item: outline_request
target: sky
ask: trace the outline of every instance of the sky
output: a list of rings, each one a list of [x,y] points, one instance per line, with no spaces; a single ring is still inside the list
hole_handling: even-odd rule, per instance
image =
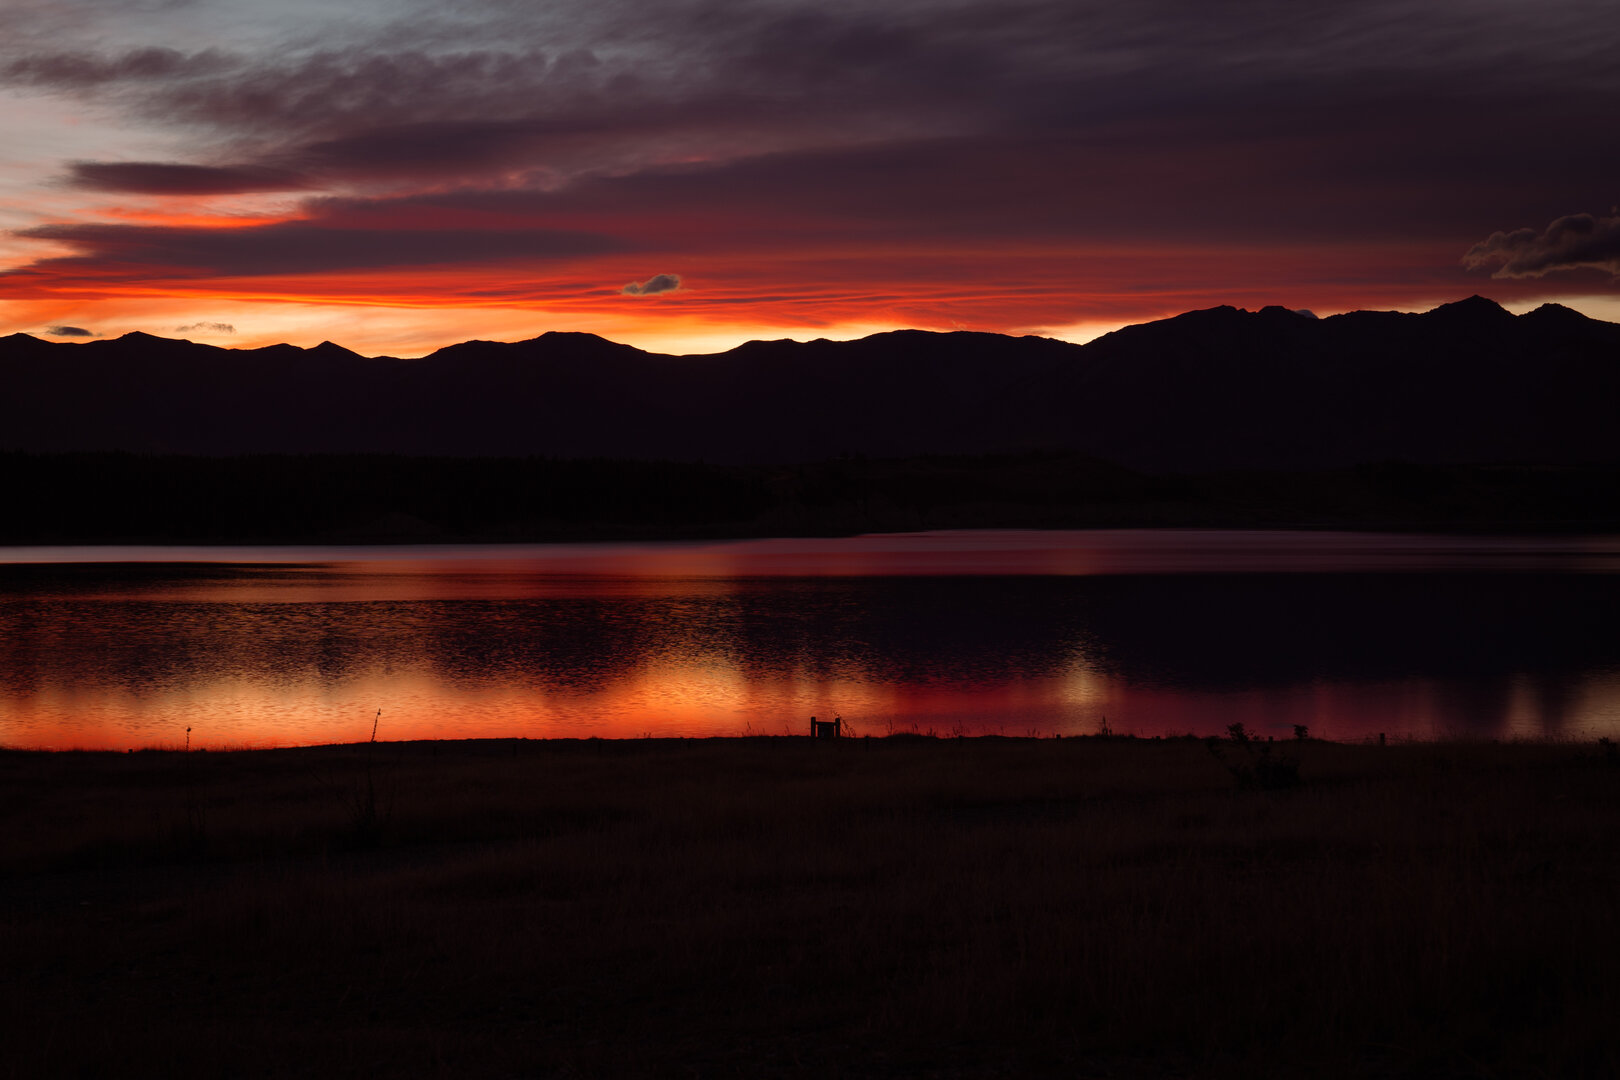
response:
[[[979,330],[1085,340],[1119,326],[1211,306],[1422,310],[1478,292],[1521,312],[1549,300],[1620,322],[1620,9],[1610,0],[1278,0],[860,0],[0,0],[0,329],[70,342],[139,331],[236,347],[331,340],[371,355],[415,356],[464,339],[521,340],[552,330],[586,331],[660,352],[707,353],[755,338],[848,338],[895,328]]]

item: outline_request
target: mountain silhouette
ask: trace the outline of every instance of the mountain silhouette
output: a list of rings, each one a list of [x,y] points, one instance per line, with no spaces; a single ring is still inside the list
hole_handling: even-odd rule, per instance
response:
[[[21,333],[0,340],[0,449],[46,452],[110,450],[193,454],[382,452],[424,455],[602,457],[753,463],[823,460],[843,455],[893,456],[1064,450],[1143,469],[1322,468],[1378,461],[1587,463],[1620,461],[1620,431],[1612,416],[1620,395],[1620,328],[1551,303],[1519,317],[1477,295],[1421,314],[1361,311],[1323,318],[1272,306],[1253,312],[1222,306],[1121,329],[1085,345],[984,333],[896,331],[847,342],[753,341],[719,354],[658,355],[582,333],[550,333],[514,343],[469,340],[418,359],[364,357],[329,341],[308,350],[284,344],[242,351],[136,333],[109,340],[52,344]]]

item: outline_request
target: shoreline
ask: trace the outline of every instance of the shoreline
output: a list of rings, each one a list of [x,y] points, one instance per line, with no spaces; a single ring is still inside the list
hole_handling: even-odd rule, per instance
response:
[[[950,733],[899,731],[890,733],[845,735],[834,740],[801,734],[644,735],[620,737],[600,736],[477,736],[462,738],[426,738],[276,745],[97,747],[0,745],[0,756],[105,756],[111,758],[138,756],[238,755],[314,753],[377,753],[442,754],[448,751],[514,753],[526,748],[638,747],[649,752],[704,745],[749,747],[835,744],[844,747],[893,747],[917,745],[1071,744],[1088,745],[1236,745],[1230,735],[1101,733],[1063,734]],[[1602,753],[1620,745],[1607,735],[1509,736],[1450,734],[1434,738],[1382,733],[1351,739],[1247,735],[1246,741],[1255,748],[1270,747],[1274,752],[1300,751],[1310,747],[1393,751],[1419,748],[1464,750],[1485,748],[1541,750],[1577,750]]]
[[[165,755],[274,753],[300,751],[347,751],[390,748],[418,749],[463,747],[468,749],[561,746],[634,745],[652,748],[709,744],[728,745],[812,744],[817,745],[993,744],[997,743],[1152,744],[1231,742],[1230,735],[1102,733],[1067,734],[947,733],[915,731],[898,731],[879,734],[846,734],[835,739],[817,738],[803,732],[695,735],[579,736],[486,736],[359,740],[344,742],[275,745],[209,746],[153,746],[121,748],[0,746],[0,754]],[[1464,734],[1428,738],[1380,733],[1353,739],[1306,737],[1302,739],[1249,736],[1254,745],[1385,748],[1414,747],[1500,747],[1601,748],[1613,740],[1607,736],[1472,736]]]

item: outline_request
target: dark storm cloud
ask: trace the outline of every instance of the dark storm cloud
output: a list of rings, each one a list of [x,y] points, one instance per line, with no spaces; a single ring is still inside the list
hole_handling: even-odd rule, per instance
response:
[[[231,334],[236,334],[235,325],[217,322],[197,322],[176,327],[174,333],[183,333],[201,331],[210,333]]]
[[[81,337],[88,338],[97,336],[94,332],[84,328],[72,326],[52,326],[47,328],[47,333],[52,336],[65,337]]]
[[[169,83],[176,79],[222,72],[240,62],[215,50],[186,54],[170,48],[146,47],[111,55],[91,52],[61,52],[24,55],[0,65],[0,81],[37,87],[76,90],[123,83],[152,84]],[[157,87],[156,94],[166,93],[165,87]]]
[[[29,269],[71,273],[90,271],[117,279],[170,275],[178,276],[294,274],[526,258],[557,259],[612,250],[619,246],[612,239],[595,234],[548,229],[456,230],[373,230],[348,228],[316,221],[295,221],[230,229],[110,224],[50,225],[21,231],[18,235],[64,243],[79,250],[78,255],[40,260]]]
[[[70,87],[123,81],[121,101],[151,118],[176,125],[206,125],[281,153],[357,159],[379,146],[396,166],[407,168],[432,160],[431,153],[407,151],[445,137],[452,145],[437,159],[552,166],[555,148],[535,139],[550,132],[589,133],[602,154],[624,158],[627,138],[647,158],[695,149],[709,156],[986,128],[1060,130],[1099,116],[1116,122],[1197,90],[1195,97],[1253,78],[1211,51],[1223,39],[1241,39],[1245,53],[1265,53],[1268,26],[1205,16],[1175,34],[1149,33],[1153,21],[1124,16],[1104,4],[943,4],[842,5],[693,3],[608,5],[605,14],[579,11],[584,26],[558,42],[552,25],[515,26],[507,46],[469,49],[441,41],[410,47],[405,32],[396,28],[386,49],[370,42],[274,57],[236,58],[148,49],[115,58],[73,55],[27,58],[13,63],[16,75]]]
[[[679,275],[671,274],[658,274],[642,282],[632,282],[625,285],[621,290],[622,294],[637,296],[655,295],[676,290],[681,287],[681,279]]]
[[[79,245],[85,259],[122,260],[128,244],[150,262],[230,272],[404,264],[410,256],[447,262],[572,234],[569,214],[615,213],[590,224],[637,248],[682,228],[673,213],[693,215],[678,244],[761,246],[801,233],[832,242],[883,237],[1097,239],[1145,243],[1295,241],[1480,237],[1501,220],[1547,220],[1571,205],[1607,205],[1620,164],[1620,140],[1597,137],[1620,111],[1620,83],[1611,60],[1620,32],[1611,4],[1574,0],[1484,6],[1460,0],[1210,4],[1205,0],[923,0],[720,3],[709,0],[425,3],[389,25],[356,20],[345,37],[260,53],[68,53],[10,58],[0,73],[13,81],[70,90],[183,134],[214,164],[86,163],[73,171],[81,185],[150,193],[254,191],[276,174],[349,197],[345,213],[413,226],[392,240],[348,236],[334,220],[239,231],[213,241],[187,229],[126,234],[30,232]],[[449,207],[475,214],[524,213],[544,220],[506,240],[488,220],[463,243],[410,220]]]
[[[1218,4],[1155,0],[1132,4],[1046,0],[956,0],[952,2],[716,4],[711,0],[529,5],[486,1],[459,5],[452,18],[429,6],[362,39],[276,55],[232,56],[148,48],[112,57],[70,54],[13,60],[13,76],[77,87],[120,82],[118,101],[151,119],[195,130],[201,125],[256,151],[250,159],[364,177],[489,173],[533,170],[551,185],[582,173],[889,140],[996,133],[1063,139],[1112,133],[1120,151],[1139,151],[1152,139],[1309,134],[1347,128],[1364,148],[1403,149],[1417,138],[1412,105],[1427,102],[1430,113],[1478,116],[1526,92],[1614,92],[1612,68],[1601,46],[1602,9],[1582,3],[1549,3],[1530,13],[1435,4]]]
[[[427,8],[362,39],[253,57],[145,48],[112,57],[79,53],[13,59],[11,76],[68,86],[124,82],[124,103],[158,120],[182,126],[210,125],[238,140],[279,143],[280,150],[364,143],[378,132],[417,130],[424,138],[466,127],[458,152],[481,138],[511,154],[511,163],[547,164],[506,125],[636,137],[647,156],[696,142],[718,157],[888,137],[988,130],[1055,134],[1196,110],[1226,126],[1295,128],[1309,111],[1316,126],[1340,124],[1382,101],[1370,123],[1388,123],[1423,93],[1441,91],[1476,108],[1547,87],[1615,91],[1602,28],[1614,21],[1603,6],[1568,0],[1538,5],[1535,12],[1439,2],[1416,9],[1405,3],[1313,4],[989,0],[716,4],[712,0],[526,5],[487,2],[458,5],[454,20]],[[728,141],[741,127],[764,139],[751,147]],[[656,126],[636,118],[648,108],[658,111]]]
[[[74,186],[93,190],[165,195],[197,195],[302,190],[312,187],[311,179],[289,170],[260,166],[213,166],[152,162],[76,162],[71,164],[68,182]]]
[[[1471,269],[1494,267],[1492,278],[1537,278],[1553,272],[1596,268],[1620,277],[1620,217],[1600,218],[1586,212],[1557,218],[1541,231],[1526,227],[1508,232],[1499,231],[1469,249],[1462,262]]]
[[[478,176],[510,166],[583,166],[600,160],[606,143],[648,134],[645,123],[608,118],[596,124],[536,119],[504,120],[430,121],[369,128],[305,145],[294,151],[305,167],[340,179],[400,176],[432,177],[444,174]]]
[[[1420,221],[1405,218],[1412,196],[1397,165],[1351,173],[1343,165],[1352,150],[1326,145],[1312,154],[1268,156],[1265,140],[1199,143],[1126,153],[1105,138],[1067,140],[977,136],[787,152],[727,162],[670,165],[618,175],[587,177],[553,191],[475,188],[389,200],[333,199],[322,212],[359,226],[420,217],[476,220],[490,217],[547,224],[598,220],[646,250],[674,253],[832,246],[857,253],[890,244],[945,245],[965,241],[985,252],[1000,242],[1047,246],[1098,241],[1128,249],[1144,243],[1218,243],[1236,237],[1246,243],[1327,241],[1350,230],[1366,238],[1400,225],[1400,236],[1451,237],[1481,216],[1497,214],[1505,193],[1489,178],[1426,210]],[[1445,151],[1418,148],[1405,164],[1426,160],[1438,168]],[[1547,146],[1545,160],[1558,160],[1558,147]]]
[[[193,79],[147,98],[147,107],[170,110],[188,123],[203,123],[229,128],[245,124],[260,125],[270,132],[333,133],[419,121],[489,118],[504,119],[557,109],[555,104],[535,96],[543,89],[554,93],[567,87],[569,66],[538,51],[474,51],[440,55],[410,50],[382,54],[365,47],[321,51],[273,60],[266,58],[211,78]]]

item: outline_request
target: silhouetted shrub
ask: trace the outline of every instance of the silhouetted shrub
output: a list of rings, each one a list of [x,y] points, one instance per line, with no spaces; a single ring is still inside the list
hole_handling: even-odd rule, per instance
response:
[[[1269,741],[1260,741],[1249,734],[1242,723],[1235,723],[1228,726],[1228,740],[1233,747],[1241,751],[1241,757],[1229,757],[1222,747],[1222,740],[1212,736],[1205,742],[1213,756],[1226,768],[1241,789],[1273,791],[1296,787],[1301,783],[1298,758],[1276,752],[1276,744]],[[1300,737],[1299,729],[1296,725],[1296,737]]]

